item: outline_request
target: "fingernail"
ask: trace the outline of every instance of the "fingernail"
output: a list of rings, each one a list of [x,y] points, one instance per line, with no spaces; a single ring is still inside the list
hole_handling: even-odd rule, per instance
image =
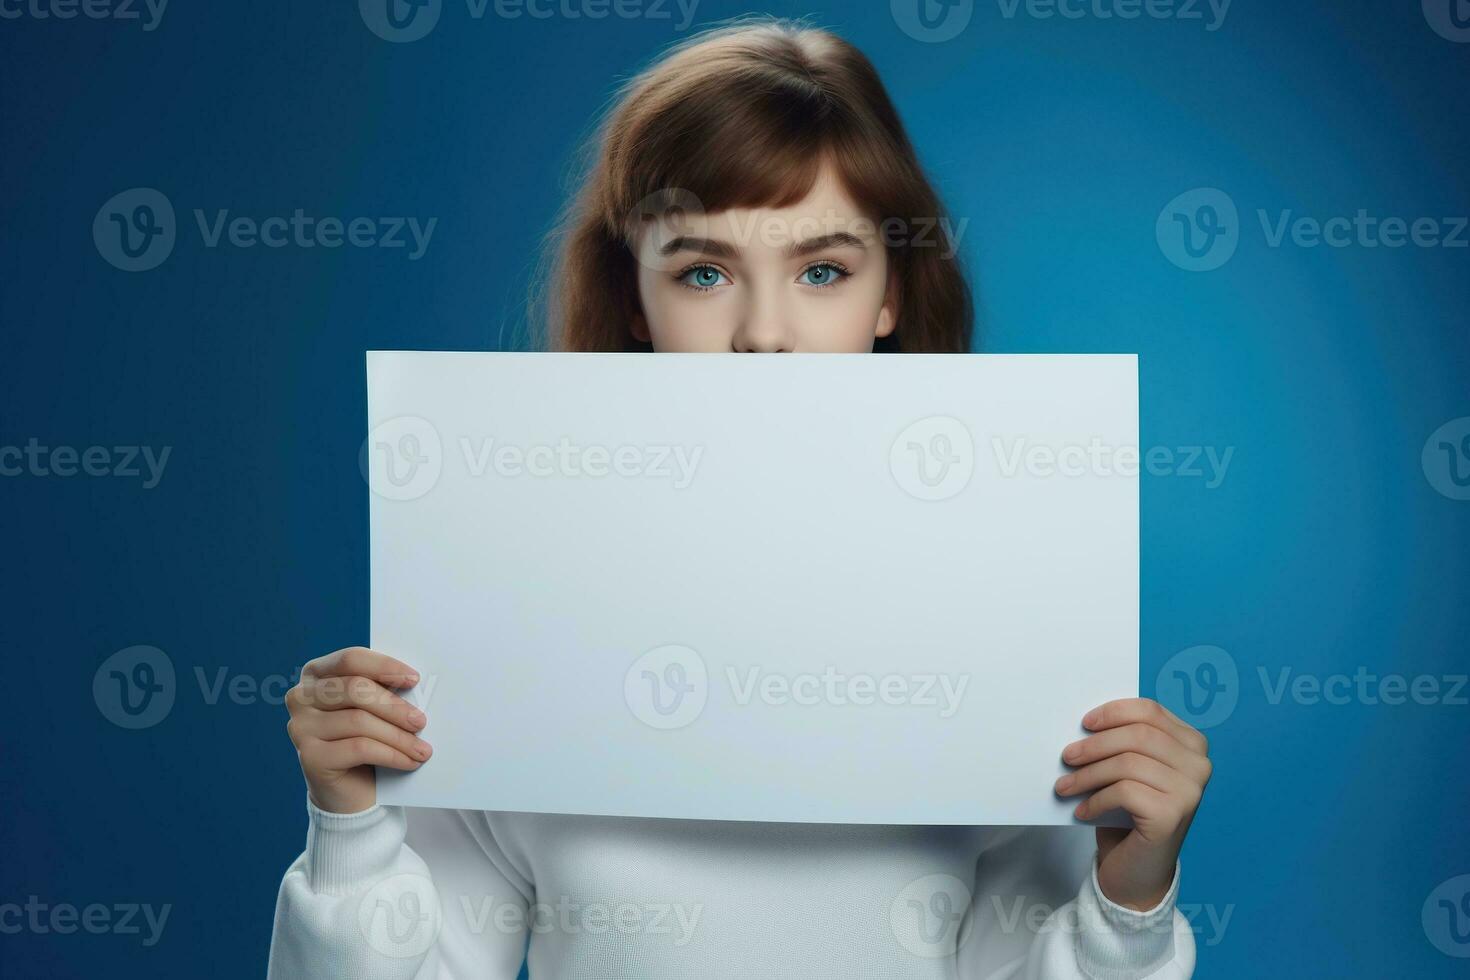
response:
[[[1083,727],[1090,728],[1096,723],[1098,713],[1095,709],[1089,712],[1083,717],[1082,722]]]
[[[421,760],[427,760],[432,753],[432,747],[426,742],[422,740],[418,740],[415,745],[416,753]]]
[[[1065,748],[1063,752],[1063,759],[1070,761],[1076,760],[1081,754],[1080,743],[1072,743]]]
[[[420,710],[414,707],[409,714],[409,722],[417,727],[423,727],[426,723],[426,715]]]
[[[407,677],[407,681],[410,686],[417,684],[421,677],[416,673],[410,673]]]
[[[1056,790],[1059,792],[1065,792],[1070,788],[1074,781],[1074,777],[1069,774],[1059,778],[1056,783]]]
[[[1078,805],[1074,810],[1074,816],[1080,819],[1084,817],[1085,803]]]

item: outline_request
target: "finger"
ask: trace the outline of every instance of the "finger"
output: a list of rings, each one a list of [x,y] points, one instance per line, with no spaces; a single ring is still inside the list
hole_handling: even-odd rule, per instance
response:
[[[1099,731],[1135,723],[1151,724],[1169,733],[1191,750],[1202,753],[1207,751],[1208,742],[1203,734],[1179,718],[1156,700],[1141,698],[1133,698],[1110,701],[1090,711],[1083,719],[1083,727],[1093,731]]]
[[[301,699],[308,706],[324,712],[361,708],[404,730],[417,732],[427,724],[424,712],[375,681],[363,676],[314,678],[302,685]]]
[[[1153,788],[1132,780],[1124,780],[1110,784],[1080,803],[1074,812],[1079,819],[1094,819],[1112,810],[1122,809],[1137,820],[1157,820],[1169,815],[1168,796]]]
[[[303,760],[315,768],[332,771],[345,771],[363,765],[374,765],[403,770],[413,770],[421,766],[422,762],[409,756],[390,745],[364,735],[335,741],[315,741],[302,750]]]
[[[1163,793],[1187,796],[1198,792],[1198,788],[1177,771],[1152,758],[1131,752],[1126,752],[1097,762],[1060,777],[1056,784],[1056,792],[1062,796],[1074,796],[1093,791],[1122,780],[1131,780],[1139,782]]]
[[[1128,724],[1139,723],[1150,724],[1160,728],[1191,747],[1198,746],[1197,738],[1202,738],[1199,733],[1155,700],[1144,698],[1130,698],[1110,701],[1090,711],[1083,719],[1083,726],[1095,732]]]
[[[361,709],[315,713],[311,718],[310,729],[305,736],[323,741],[332,741],[365,736],[392,746],[409,757],[424,761],[432,754],[432,748],[428,742],[403,729]]]
[[[348,647],[311,661],[303,667],[303,675],[309,674],[315,677],[336,677],[359,676],[367,677],[389,687],[403,689],[411,687],[419,681],[419,674],[412,667],[383,653],[362,647]]]
[[[1078,767],[1126,752],[1132,752],[1147,756],[1198,779],[1202,769],[1209,762],[1206,758],[1192,752],[1170,735],[1150,725],[1136,723],[1098,733],[1071,744],[1064,749],[1062,757],[1067,764]]]

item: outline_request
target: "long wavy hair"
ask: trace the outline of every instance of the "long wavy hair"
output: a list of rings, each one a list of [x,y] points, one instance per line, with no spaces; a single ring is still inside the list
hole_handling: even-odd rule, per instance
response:
[[[847,191],[878,226],[928,228],[918,237],[883,235],[891,262],[898,274],[899,302],[895,333],[876,342],[875,351],[964,352],[971,348],[973,305],[942,206],[921,167],[899,117],[872,63],[856,48],[832,33],[797,22],[764,17],[734,22],[697,34],[678,44],[622,86],[583,153],[581,183],[547,242],[532,307],[542,346],[561,351],[634,351],[651,349],[635,339],[630,325],[640,309],[634,251],[639,223],[694,204],[708,213],[734,208],[787,207],[805,198],[826,162],[834,165]]]

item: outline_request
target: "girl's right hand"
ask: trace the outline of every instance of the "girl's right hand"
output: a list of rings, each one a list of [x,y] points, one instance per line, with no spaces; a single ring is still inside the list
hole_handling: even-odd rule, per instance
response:
[[[368,809],[376,803],[374,765],[407,770],[417,769],[433,752],[428,743],[415,735],[427,724],[424,713],[392,692],[413,687],[420,677],[411,667],[383,654],[361,647],[348,647],[306,663],[299,680],[285,698],[290,717],[286,729],[296,749],[312,802],[324,811],[350,814]]]

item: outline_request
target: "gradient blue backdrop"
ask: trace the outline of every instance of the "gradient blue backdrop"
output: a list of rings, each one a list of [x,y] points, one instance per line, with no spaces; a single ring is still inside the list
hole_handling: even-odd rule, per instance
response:
[[[131,975],[249,977],[263,974],[278,878],[304,842],[304,794],[279,703],[205,702],[194,669],[264,680],[367,635],[367,495],[356,460],[365,425],[362,351],[371,348],[479,349],[524,346],[523,298],[536,245],[563,199],[569,157],[617,80],[682,35],[669,19],[471,18],[463,0],[447,0],[435,31],[415,43],[389,44],[368,30],[355,3],[175,3],[154,30],[121,20],[0,19],[0,444],[172,446],[163,481],[23,475],[1,479],[6,611],[0,642],[6,681],[0,901],[172,903],[172,918],[156,947],[119,935],[0,934],[0,974],[11,977]],[[954,40],[926,44],[899,29],[887,3],[768,6],[840,30],[875,60],[953,214],[968,221],[962,249],[981,297],[981,349],[1003,352],[1139,352],[1145,445],[1235,447],[1225,480],[1151,475],[1143,494],[1142,691],[1174,653],[1204,643],[1226,650],[1240,673],[1234,713],[1210,730],[1218,769],[1185,851],[1182,899],[1231,916],[1220,942],[1200,947],[1199,977],[1464,977],[1468,963],[1437,950],[1421,925],[1421,906],[1440,882],[1469,872],[1466,706],[1272,703],[1256,672],[1463,675],[1470,632],[1470,504],[1437,493],[1420,464],[1429,433],[1470,411],[1470,249],[1269,247],[1254,213],[1442,217],[1470,214],[1469,45],[1438,36],[1418,2],[1236,1],[1218,31],[1199,21],[1010,18],[988,1]],[[438,217],[427,255],[411,262],[401,249],[204,248],[190,212],[286,216],[299,207],[314,215]],[[92,698],[93,673],[110,653],[140,643],[167,651],[181,682],[169,717],[141,732],[111,725]],[[100,257],[92,219],[111,195],[138,186],[161,189],[179,212],[179,242],[158,269],[127,274]],[[1239,252],[1216,272],[1188,273],[1167,260],[1154,221],[1174,196],[1199,186],[1223,189],[1241,210]],[[750,9],[702,0],[695,27]]]

